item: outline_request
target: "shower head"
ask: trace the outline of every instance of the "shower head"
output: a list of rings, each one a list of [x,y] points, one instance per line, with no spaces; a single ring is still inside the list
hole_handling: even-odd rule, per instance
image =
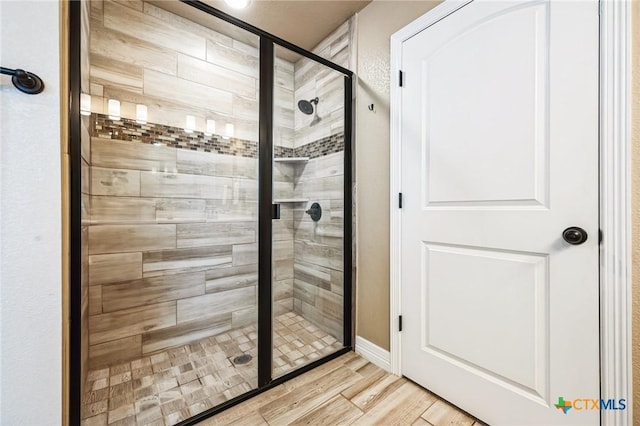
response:
[[[314,104],[317,105],[319,101],[318,97],[315,98],[308,101],[306,100],[300,100],[298,103],[298,107],[301,112],[307,115],[311,115],[314,111]]]

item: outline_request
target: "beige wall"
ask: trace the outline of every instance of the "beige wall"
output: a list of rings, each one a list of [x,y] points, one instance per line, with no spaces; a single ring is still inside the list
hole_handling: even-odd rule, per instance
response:
[[[389,349],[389,114],[390,35],[437,5],[439,1],[432,0],[418,1],[391,1],[375,0],[358,14],[358,36],[357,71],[359,80],[357,88],[356,125],[357,235],[358,258],[356,265],[358,273],[357,284],[357,303],[356,334],[385,349]],[[376,109],[372,112],[366,107],[373,103]]]
[[[640,189],[640,66],[640,2],[633,0],[632,25],[633,36],[632,45],[632,140],[633,147],[632,156],[632,211],[633,229],[632,233],[633,285],[633,299],[632,303],[633,321],[632,327],[633,335],[633,370],[634,374],[633,387],[633,402],[634,424],[640,424]]]

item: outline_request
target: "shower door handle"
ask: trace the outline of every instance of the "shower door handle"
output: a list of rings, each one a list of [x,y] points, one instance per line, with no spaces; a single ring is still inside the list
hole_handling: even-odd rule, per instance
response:
[[[280,203],[274,203],[276,204],[272,204],[272,219],[280,219]]]

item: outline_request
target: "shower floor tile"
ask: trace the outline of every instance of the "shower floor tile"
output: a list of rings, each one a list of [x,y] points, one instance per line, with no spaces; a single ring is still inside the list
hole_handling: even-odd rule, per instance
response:
[[[111,367],[89,371],[82,406],[82,425],[173,425],[257,387],[257,334],[255,324],[241,329],[235,330],[205,339],[199,342],[172,349]],[[342,344],[333,337],[295,313],[289,312],[274,318],[274,329],[273,376],[277,377],[342,348]],[[244,364],[234,363],[234,359],[241,354],[251,354],[251,360]]]
[[[275,318],[274,325],[273,377],[278,377],[290,372],[301,366],[309,363],[330,353],[337,351],[343,347],[335,338],[294,312],[289,312]]]

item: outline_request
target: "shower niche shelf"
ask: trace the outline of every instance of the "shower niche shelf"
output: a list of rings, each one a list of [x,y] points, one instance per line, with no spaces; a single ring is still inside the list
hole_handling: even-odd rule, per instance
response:
[[[275,199],[274,202],[277,203],[306,203],[310,200],[309,199],[297,198],[293,198],[289,199]]]
[[[283,163],[298,164],[302,163],[306,163],[311,159],[308,157],[285,157],[283,158],[274,158],[275,163],[276,162]]]

